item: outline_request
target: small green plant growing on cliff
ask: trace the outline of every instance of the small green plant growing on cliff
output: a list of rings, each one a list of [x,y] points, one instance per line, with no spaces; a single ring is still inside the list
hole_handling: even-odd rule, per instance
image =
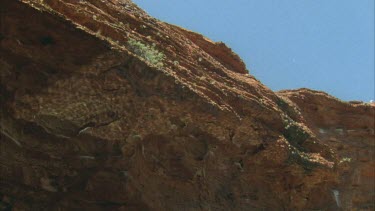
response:
[[[309,154],[300,151],[296,148],[292,148],[292,149],[286,162],[287,164],[291,164],[296,163],[302,166],[305,171],[309,172],[314,168],[320,165],[319,164],[318,162],[313,162],[310,158]]]
[[[308,139],[310,136],[308,132],[304,130],[302,126],[301,126],[297,123],[288,117],[287,116],[284,120],[284,129],[283,134],[284,136],[291,145],[295,147],[300,148],[300,145],[304,143],[306,139]]]
[[[342,158],[339,162],[339,164],[346,162],[349,163],[353,160],[351,159],[353,158],[346,157]]]
[[[130,50],[132,52],[141,57],[151,64],[156,66],[159,67],[163,67],[163,61],[165,57],[165,55],[161,52],[158,51],[154,46],[150,46],[134,39],[130,38],[127,43]]]

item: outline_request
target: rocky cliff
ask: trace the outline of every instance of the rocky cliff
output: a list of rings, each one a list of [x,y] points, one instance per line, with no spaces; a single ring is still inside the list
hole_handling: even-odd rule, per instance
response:
[[[304,122],[320,140],[327,144],[337,154],[340,160],[336,163],[339,176],[340,185],[336,191],[342,207],[346,210],[374,210],[375,186],[375,168],[374,153],[375,143],[374,136],[375,122],[374,124],[375,114],[374,109],[375,105],[364,104],[360,102],[354,102],[348,103],[342,102],[322,92],[303,89],[292,91],[283,91],[277,94],[292,101],[298,108],[305,120]]]
[[[0,209],[5,210],[341,210],[374,210],[374,120],[375,106],[361,103],[348,103],[340,101],[324,93],[304,89],[274,93],[249,74],[242,60],[223,43],[216,43],[198,34],[157,20],[149,16],[129,0],[0,0],[0,91],[1,95]]]

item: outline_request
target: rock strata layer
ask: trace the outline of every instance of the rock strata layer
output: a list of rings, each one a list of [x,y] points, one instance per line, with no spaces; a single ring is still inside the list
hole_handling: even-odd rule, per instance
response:
[[[1,131],[0,166],[0,210],[341,210],[374,210],[374,105],[342,102],[324,93],[305,89],[274,93],[249,74],[242,60],[223,43],[216,43],[198,34],[154,19],[128,0],[0,0],[0,127]]]

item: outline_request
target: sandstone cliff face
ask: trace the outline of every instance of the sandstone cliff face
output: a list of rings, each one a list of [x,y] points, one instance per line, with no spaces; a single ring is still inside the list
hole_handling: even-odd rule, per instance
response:
[[[306,210],[373,209],[373,182],[374,106],[343,103],[324,94],[311,91],[287,91],[276,94],[248,74],[245,66],[239,57],[223,44],[213,42],[193,32],[151,18],[130,1],[122,0],[80,0],[0,0],[0,52],[1,132],[0,177],[1,209],[16,210]],[[132,39],[140,46],[160,53],[165,56],[156,62],[128,45]]]
[[[336,190],[343,207],[348,210],[373,210],[374,206],[375,188],[374,184],[375,178],[375,164],[374,157],[375,137],[374,132],[375,106],[373,105],[358,103],[351,104],[342,102],[321,92],[302,89],[301,90],[283,91],[279,93],[282,96],[286,97],[295,103],[300,110],[305,120],[305,124],[325,143],[338,154],[339,160],[337,164],[337,169],[339,173],[341,186]]]

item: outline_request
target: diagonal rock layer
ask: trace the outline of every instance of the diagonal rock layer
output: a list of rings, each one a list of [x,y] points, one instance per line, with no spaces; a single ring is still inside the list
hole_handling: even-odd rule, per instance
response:
[[[374,210],[374,122],[375,106],[358,102],[343,102],[324,93],[305,89],[273,92],[249,74],[242,60],[223,43],[216,43],[198,34],[176,26],[164,23],[149,16],[129,0],[0,0],[0,127],[1,131],[0,154],[0,210],[341,210]]]

